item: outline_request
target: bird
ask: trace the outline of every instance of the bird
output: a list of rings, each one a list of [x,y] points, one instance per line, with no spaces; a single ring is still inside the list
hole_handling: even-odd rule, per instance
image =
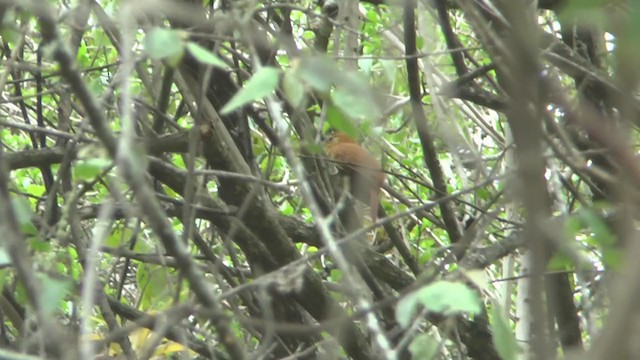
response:
[[[370,216],[373,222],[377,221],[378,201],[380,189],[385,181],[385,176],[380,163],[373,155],[360,144],[343,132],[336,131],[329,138],[324,147],[326,153],[329,159],[335,162],[338,168],[341,172],[349,177],[350,181],[350,191],[353,196],[360,201],[370,206]]]

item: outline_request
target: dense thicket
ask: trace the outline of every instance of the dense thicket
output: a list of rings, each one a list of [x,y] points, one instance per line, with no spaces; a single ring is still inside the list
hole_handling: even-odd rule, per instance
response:
[[[530,358],[640,359],[636,330],[640,245],[637,236],[640,165],[636,157],[640,103],[637,96],[640,28],[640,3],[620,1],[519,0],[233,1],[143,0],[139,1],[0,1],[0,264],[0,358],[86,359],[109,355],[124,358],[318,359],[503,359]],[[359,172],[327,157],[323,144],[336,131],[347,134],[368,151],[365,163],[375,168],[378,158],[385,173],[376,220],[368,216],[368,188],[361,202],[351,196],[363,182],[345,180]],[[339,159],[365,158],[342,152]]]

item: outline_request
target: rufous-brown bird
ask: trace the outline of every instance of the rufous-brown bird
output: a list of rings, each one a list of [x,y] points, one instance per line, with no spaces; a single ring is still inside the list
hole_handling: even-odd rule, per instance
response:
[[[325,144],[325,151],[328,157],[333,160],[341,171],[349,176],[350,180],[350,191],[353,196],[360,201],[370,206],[370,214],[373,222],[377,221],[378,199],[379,191],[385,180],[385,176],[380,163],[374,156],[361,145],[344,133],[340,132],[335,132]]]

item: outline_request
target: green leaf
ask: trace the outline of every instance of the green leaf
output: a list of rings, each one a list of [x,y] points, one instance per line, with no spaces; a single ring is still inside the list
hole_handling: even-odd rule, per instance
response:
[[[319,144],[312,142],[308,142],[306,141],[301,143],[302,147],[308,152],[311,154],[322,154],[324,150],[323,146]]]
[[[9,265],[11,264],[11,260],[10,257],[6,251],[3,247],[0,247],[0,266],[4,266]]]
[[[46,188],[44,185],[34,184],[28,184],[26,188],[27,192],[32,195],[39,196],[44,196],[46,192]]]
[[[561,10],[558,15],[563,22],[573,22],[579,19],[582,22],[590,25],[601,26],[606,26],[607,22],[607,18],[606,13],[602,11],[603,1],[601,0],[574,0],[568,2]]]
[[[335,282],[339,282],[342,279],[343,275],[341,270],[337,269],[332,269],[330,273],[331,280]]]
[[[360,120],[369,119],[376,119],[380,117],[381,112],[380,112],[377,104],[371,99],[361,92],[357,92],[347,88],[338,88],[331,94],[331,98],[334,104],[340,108],[343,112],[351,118]]]
[[[333,105],[327,105],[327,110],[326,115],[327,121],[331,126],[333,128],[348,135],[350,137],[355,139],[358,135],[358,129],[349,118],[348,116],[343,113],[341,109]]]
[[[465,284],[446,281],[438,281],[429,285],[406,296],[401,300],[396,309],[396,317],[401,326],[407,327],[411,324],[412,318],[417,306],[420,305],[431,311],[451,315],[463,312],[468,312],[473,314],[477,314],[481,312],[480,300],[477,294]]]
[[[100,174],[112,164],[112,161],[108,159],[98,158],[93,158],[76,162],[73,167],[73,173],[76,178],[87,181],[92,180]]]
[[[71,275],[74,280],[78,280],[82,276],[83,272],[82,267],[78,258],[77,250],[72,247],[67,247],[66,252],[69,259],[72,260],[69,265],[69,271],[66,273]]]
[[[518,348],[517,340],[509,324],[509,321],[504,312],[497,302],[494,302],[492,309],[492,317],[491,326],[493,334],[493,343],[499,355],[502,360],[517,360]]]
[[[136,241],[133,250],[140,253],[145,253],[149,252],[154,251],[155,248],[148,243],[145,239],[145,238],[141,236]]]
[[[221,114],[227,114],[253,101],[259,100],[264,98],[271,94],[277,87],[279,79],[279,70],[272,67],[263,67],[256,73],[249,80],[242,89],[237,92],[221,110]]]
[[[391,82],[395,79],[397,71],[397,66],[398,66],[396,61],[390,60],[381,59],[379,62],[382,66],[384,73],[386,77],[387,81]]]
[[[284,75],[283,82],[283,88],[285,96],[292,106],[296,108],[300,107],[302,105],[305,95],[305,89],[301,79],[297,77],[295,73],[291,71],[287,71]]]
[[[183,56],[185,44],[184,43],[185,33],[182,31],[160,28],[154,28],[145,36],[144,43],[144,48],[149,57],[156,60],[167,60],[174,65]]]
[[[89,77],[88,77],[87,81],[89,89],[93,95],[98,97],[99,96],[104,93],[104,88],[103,84],[99,78]]]
[[[171,282],[171,279],[167,276],[169,275],[166,268],[157,265],[146,264],[139,266],[137,276],[138,288],[141,289],[142,300],[145,306],[155,307],[158,305],[157,302],[165,298],[169,290],[168,286]]]
[[[113,231],[106,239],[105,244],[107,246],[116,248],[125,244],[129,241],[133,233],[133,231],[129,228],[118,228]]]
[[[296,72],[300,78],[304,80],[309,86],[315,90],[322,93],[327,93],[330,91],[331,87],[338,77],[339,71],[334,61],[325,57],[313,56],[315,57],[307,57],[300,60],[296,67]]]
[[[88,53],[87,45],[85,42],[81,42],[80,46],[78,48],[76,56],[76,61],[81,65],[85,67],[89,67],[90,65],[91,58]]]
[[[369,83],[367,78],[360,73],[355,73],[343,72],[341,76],[336,81],[336,85],[335,90],[331,93],[331,98],[334,104],[339,107],[342,111],[352,119],[365,120],[373,120],[381,118],[382,111],[376,96]]]
[[[70,290],[72,285],[71,281],[53,278],[43,274],[38,274],[38,276],[41,280],[43,285],[43,293],[41,298],[44,312],[47,314],[53,314],[58,308],[62,300],[66,297]]]
[[[434,358],[438,352],[439,344],[433,337],[426,334],[421,334],[415,337],[409,346],[409,350],[411,353],[413,359],[420,359],[429,360]]]
[[[615,237],[610,230],[609,226],[606,224],[602,218],[592,211],[588,209],[584,209],[579,212],[581,218],[588,227],[593,231],[594,235],[594,240],[601,246],[610,246],[615,245]]]
[[[13,274],[13,269],[1,269],[0,272],[0,288],[4,288],[4,286],[8,281],[12,281],[13,277],[12,272]]]
[[[566,254],[558,252],[553,255],[548,264],[547,267],[548,270],[553,271],[569,270],[574,268],[574,264],[572,258]]]
[[[602,255],[603,263],[614,270],[619,270],[620,265],[623,263],[624,258],[624,254],[623,250],[612,247],[602,250]]]
[[[418,303],[418,299],[417,292],[414,292],[407,295],[399,302],[396,308],[396,318],[401,326],[407,328],[411,323],[413,315],[415,311],[416,306]]]
[[[34,226],[31,221],[34,215],[34,214],[27,200],[21,197],[12,197],[11,199],[13,210],[19,225],[22,230],[29,231],[30,234],[32,234],[31,230],[35,227]]]
[[[563,230],[565,235],[567,239],[575,239],[584,228],[584,223],[579,217],[575,216],[569,216],[565,218]]]
[[[207,49],[203,47],[198,44],[191,42],[187,42],[186,47],[190,54],[196,58],[199,62],[223,69],[227,69],[229,68],[225,62],[219,58],[213,53]]]
[[[594,235],[586,237],[587,243],[597,246],[601,251],[602,259],[606,265],[614,268],[621,264],[623,255],[616,247],[615,237],[606,223],[597,213],[589,209],[583,209],[578,212],[579,218],[590,231]],[[568,227],[572,225],[569,219],[564,227],[568,229],[567,232],[574,230],[578,226]],[[574,238],[577,231],[573,234],[569,233]]]
[[[371,76],[371,74],[373,66],[373,59],[371,58],[364,58],[358,60],[358,66],[360,70],[361,71],[368,76]]]
[[[20,37],[20,33],[15,25],[19,20],[16,16],[16,9],[11,8],[10,6],[7,10],[6,7],[3,12],[4,16],[0,20],[0,35],[3,39],[3,42],[10,43],[15,47],[15,43],[19,41]]]
[[[48,241],[44,241],[42,238],[38,237],[31,237],[28,239],[30,246],[30,248],[37,252],[42,253],[51,253],[51,249],[52,247],[50,242]]]
[[[476,192],[476,194],[480,199],[485,200],[485,201],[490,199],[492,195],[491,192],[486,189],[478,189]]]

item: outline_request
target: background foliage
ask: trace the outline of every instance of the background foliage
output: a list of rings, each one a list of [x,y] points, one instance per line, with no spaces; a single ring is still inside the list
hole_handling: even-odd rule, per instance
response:
[[[640,272],[637,212],[640,166],[635,152],[640,105],[637,97],[640,26],[637,1],[502,0],[234,1],[143,0],[139,1],[64,1],[0,0],[0,230],[0,353],[2,358],[147,358],[293,359],[298,358],[410,359],[639,358],[636,337]],[[379,219],[374,223],[350,196],[341,196],[342,180],[321,146],[330,127],[358,139],[384,166],[387,181],[380,197]]]

